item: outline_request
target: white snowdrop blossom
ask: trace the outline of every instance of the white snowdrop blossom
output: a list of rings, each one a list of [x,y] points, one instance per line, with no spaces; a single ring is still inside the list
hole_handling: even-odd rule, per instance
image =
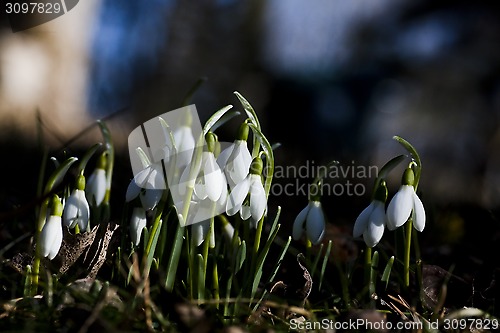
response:
[[[106,173],[105,169],[106,161],[106,155],[102,154],[100,158],[97,166],[94,170],[88,180],[86,188],[86,196],[89,203],[98,206],[103,202],[106,192]]]
[[[192,130],[189,126],[181,126],[174,130],[173,135],[175,143],[177,149],[176,164],[179,169],[184,167],[188,165],[192,162],[192,156],[194,149],[196,145],[194,136]]]
[[[75,189],[66,201],[63,214],[63,219],[64,225],[70,228],[74,228],[78,224],[80,231],[83,232],[87,231],[89,220],[90,212],[89,205],[86,198],[83,190]]]
[[[312,200],[308,204],[297,216],[294,222],[293,226],[292,235],[295,240],[300,239],[305,229],[307,238],[315,245],[322,241],[325,231],[325,218],[320,201]]]
[[[413,221],[413,225],[416,230],[421,232],[425,227],[425,219],[426,221],[425,211],[422,202],[415,192],[413,184],[414,180],[414,175],[412,169],[407,168],[403,176],[403,183],[392,199],[387,209],[387,225],[389,230],[393,230],[404,225],[411,216]]]
[[[226,180],[218,164],[217,163],[213,152],[202,152],[202,162],[201,167],[194,190],[197,197],[201,200],[208,198],[214,202],[218,201],[221,197],[225,188],[227,188]]]
[[[264,215],[267,205],[267,200],[265,191],[262,183],[261,176],[263,166],[262,161],[258,156],[252,162],[250,173],[240,182],[236,184],[230,193],[226,205],[226,211],[229,216],[235,215],[238,211],[244,220],[251,217],[254,226]],[[249,209],[250,215],[246,212],[244,204],[248,194],[249,196]]]
[[[353,233],[353,237],[358,237],[362,235],[367,246],[372,247],[376,246],[380,241],[383,235],[387,221],[385,210],[385,204],[388,194],[387,186],[385,180],[382,180],[375,189],[374,198],[368,207],[364,209],[355,221]]]
[[[76,182],[76,187],[66,201],[64,208],[62,219],[65,226],[70,228],[74,228],[78,224],[80,232],[86,232],[89,224],[89,220],[90,212],[89,205],[84,193],[85,185],[85,179],[83,175],[78,175]]]
[[[140,243],[141,237],[142,232],[144,227],[146,227],[146,221],[147,223],[145,210],[141,207],[135,207],[133,210],[132,216],[131,217],[129,230],[132,241],[136,246]]]
[[[240,127],[236,141],[227,148],[221,152],[217,159],[218,164],[224,169],[227,180],[231,188],[245,179],[248,175],[250,166],[252,162],[252,158],[247,144],[248,132],[248,125],[244,122]]]
[[[54,196],[52,200],[52,210],[51,214],[47,219],[41,231],[40,236],[40,250],[43,257],[48,257],[49,260],[52,260],[58,253],[60,249],[62,242],[63,237],[62,220],[61,216],[62,214],[62,205],[58,197]]]
[[[139,196],[143,207],[146,210],[153,210],[159,202],[163,194],[163,189],[166,185],[165,179],[163,173],[162,165],[159,163],[153,163],[138,173],[130,183],[127,189],[126,196],[126,202],[129,202]]]
[[[373,200],[368,207],[364,209],[356,220],[354,226],[353,237],[359,237],[362,235],[365,242],[368,247],[373,247],[377,245],[382,238],[387,220],[385,212],[385,203],[379,200]]]

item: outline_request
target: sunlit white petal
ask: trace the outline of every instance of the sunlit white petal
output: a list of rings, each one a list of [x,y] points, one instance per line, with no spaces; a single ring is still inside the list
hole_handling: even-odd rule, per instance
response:
[[[318,244],[322,239],[324,235],[325,229],[325,220],[320,201],[312,201],[311,203],[312,205],[308,214],[306,221],[306,232],[309,239],[313,244]]]
[[[226,170],[229,174],[229,176],[236,185],[240,182],[248,175],[250,166],[252,159],[251,155],[247,147],[247,142],[242,140],[235,141],[235,146],[227,162],[226,166]]]
[[[374,206],[372,213],[370,215],[368,224],[365,231],[363,235],[365,242],[369,247],[373,247],[377,245],[381,239],[383,235],[385,227],[386,221],[385,206],[383,202],[376,200],[372,202]]]
[[[413,186],[409,185],[402,185],[397,193],[395,194],[390,203],[387,210],[387,223],[389,230],[393,230],[403,225],[407,221],[410,216],[411,212],[413,208],[413,198],[414,190]]]
[[[63,218],[63,222],[65,226],[72,228],[78,223],[80,231],[85,232],[87,228],[88,223],[90,214],[89,205],[86,199],[84,191],[82,190],[75,189],[72,194],[68,198],[64,207]]]
[[[252,174],[250,176],[251,181],[251,185],[249,190],[250,194],[250,206],[252,221],[256,222],[260,220],[264,214],[267,204],[266,196],[264,188],[260,176]]]
[[[414,205],[413,210],[413,225],[416,230],[420,232],[424,231],[426,219],[425,210],[423,205],[420,199],[415,192],[414,194],[413,192],[413,201]]]
[[[223,176],[218,164],[216,162],[214,155],[210,152],[206,152],[204,155],[204,167],[203,165],[204,179],[206,188],[206,192],[210,200],[215,201],[219,200],[221,196],[224,186],[226,186],[225,179]]]
[[[94,202],[98,207],[102,202],[106,192],[106,179],[105,170],[100,168],[96,168],[89,178],[86,188],[86,193],[88,202],[93,204]]]
[[[251,178],[247,177],[236,185],[231,192],[227,201],[226,207],[226,211],[229,216],[235,215],[241,208],[242,204],[246,197],[249,192],[250,186],[250,179]]]
[[[358,237],[362,235],[365,231],[369,221],[369,219],[374,207],[374,201],[372,201],[369,206],[364,209],[360,214],[356,220],[354,225],[353,232],[353,237]]]
[[[62,242],[63,234],[62,228],[61,217],[57,216],[51,215],[47,220],[42,229],[40,236],[40,246],[41,252],[44,257],[47,257],[51,260],[56,256],[60,248]]]
[[[134,208],[130,222],[130,228],[129,230],[132,242],[137,246],[139,243],[141,239],[141,235],[144,227],[146,227],[146,216],[145,211],[144,209],[140,207],[135,207],[137,208]]]

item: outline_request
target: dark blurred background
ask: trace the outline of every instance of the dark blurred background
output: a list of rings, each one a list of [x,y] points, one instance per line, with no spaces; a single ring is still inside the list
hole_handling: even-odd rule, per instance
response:
[[[14,34],[10,31],[6,17],[2,17],[0,36],[0,120],[3,127],[1,174],[7,176],[0,186],[3,213],[33,197],[38,169],[35,109],[41,110],[45,138],[56,150],[94,119],[109,117],[118,147],[124,148],[117,177],[121,177],[121,189],[125,189],[132,174],[127,163],[126,138],[130,131],[144,121],[180,106],[187,92],[200,77],[208,78],[192,98],[203,121],[223,105],[232,104],[241,109],[232,91],[238,90],[252,103],[270,140],[283,144],[276,152],[276,164],[300,166],[311,160],[318,165],[336,159],[344,165],[380,166],[392,157],[405,151],[390,138],[397,134],[412,142],[421,154],[424,168],[420,187],[432,235],[443,231],[449,239],[436,236],[435,243],[455,244],[465,242],[468,231],[489,234],[486,243],[498,240],[498,224],[494,213],[500,206],[500,14],[496,1],[472,1],[307,0],[185,0],[118,1],[110,0],[89,0],[78,4],[71,12],[56,20],[33,29]],[[324,203],[330,222],[345,226],[348,234],[355,218],[368,203],[373,179],[362,179],[368,189],[365,197],[325,198]],[[308,199],[301,197],[271,199],[270,210],[280,203],[284,208],[284,222],[290,223]],[[230,141],[236,129],[229,124],[220,136]],[[391,180],[391,194],[398,188],[400,174],[397,170]],[[99,132],[93,132],[79,142],[95,141]],[[276,179],[286,183],[292,179]],[[300,179],[304,184],[312,179]]]

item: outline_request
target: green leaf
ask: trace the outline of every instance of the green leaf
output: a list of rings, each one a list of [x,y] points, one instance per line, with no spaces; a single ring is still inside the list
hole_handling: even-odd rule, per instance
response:
[[[319,283],[318,290],[321,290],[322,283],[323,281],[324,275],[330,254],[332,246],[332,240],[329,240],[325,254],[323,258],[323,260],[320,273],[320,279]]]
[[[273,267],[274,267],[268,280],[268,284],[269,283],[275,280],[274,279],[283,261],[284,257],[287,252],[292,239],[290,235],[287,241],[284,246],[278,259],[276,263]],[[264,291],[258,302],[256,304],[253,309],[253,311],[257,311],[257,310],[267,293],[268,293],[266,289]]]
[[[380,170],[378,174],[377,179],[385,179],[389,173],[391,171],[405,159],[405,155],[400,155],[393,158],[385,164],[384,165]]]
[[[250,103],[238,92],[236,90],[234,93],[237,97],[242,105],[248,117],[251,121],[259,130],[261,129],[259,121],[257,115],[254,110]]]
[[[190,102],[192,98],[196,92],[201,86],[203,83],[207,81],[207,78],[206,77],[202,77],[197,80],[187,93],[183,100],[182,105],[183,106],[187,106]]]
[[[379,257],[378,250],[373,253],[370,273],[370,275],[369,292],[371,296],[376,290],[376,284],[378,265]]]
[[[105,142],[107,153],[107,159],[106,182],[106,188],[107,192],[105,196],[103,204],[106,206],[109,202],[110,197],[110,193],[112,177],[114,165],[114,146],[112,140],[111,134],[106,124],[103,121],[99,120],[97,122],[99,126]]]
[[[281,206],[278,206],[276,215],[274,219],[273,224],[271,226],[267,240],[269,241],[269,240],[274,232],[276,228],[280,217],[281,211]]]
[[[321,258],[321,254],[324,246],[323,243],[321,243],[319,248],[315,259],[310,269],[310,275],[313,276],[314,276],[314,274],[320,258]]]
[[[174,286],[176,274],[180,256],[181,255],[183,239],[185,227],[182,227],[180,222],[177,227],[176,234],[175,236],[171,254],[167,267],[167,274],[165,283],[165,287],[167,291],[172,292]]]
[[[160,219],[154,223],[148,242],[148,244],[145,252],[147,256],[146,265],[146,271],[148,275],[153,260],[156,249],[157,244],[159,237],[162,224],[162,220]]]
[[[234,107],[232,105],[228,105],[215,112],[207,121],[204,126],[203,130],[203,134],[205,135],[210,131],[216,131],[213,128],[215,125],[220,126],[225,122],[234,117],[234,112],[232,116],[232,117],[222,120],[223,116],[231,109]],[[220,119],[222,123],[217,125],[219,121]]]
[[[52,174],[46,184],[44,193],[46,194],[50,192],[53,188],[59,185],[62,181],[70,167],[79,159],[75,157],[70,157],[65,161],[61,164],[59,166]]]
[[[274,156],[272,147],[267,139],[257,126],[251,123],[248,124],[252,130],[255,136],[258,140],[262,146],[264,153],[266,156],[266,177],[264,187],[266,194],[268,198],[270,190],[273,176],[274,172]]]
[[[84,170],[87,164],[90,159],[95,153],[102,145],[102,143],[98,143],[94,145],[89,149],[87,151],[82,158],[78,166],[78,174],[83,173]]]
[[[392,256],[388,261],[383,272],[381,280],[381,281],[386,283],[385,284],[386,290],[388,285],[389,279],[393,265],[394,261],[394,256]]]
[[[243,266],[244,263],[246,258],[246,243],[244,239],[241,244],[239,246],[237,252],[235,264],[236,264],[234,274],[235,274],[240,271]]]
[[[400,143],[411,155],[419,167],[421,168],[421,162],[420,157],[418,153],[414,147],[407,141],[399,136],[394,136],[393,139]]]
[[[253,295],[254,296],[261,279],[263,266],[266,258],[268,254],[270,248],[280,228],[280,224],[278,224],[275,230],[270,237],[263,248],[257,260],[257,262],[255,274],[252,286],[252,291],[251,293],[253,299]]]
[[[196,259],[197,268],[198,274],[197,285],[197,289],[198,293],[197,298],[199,300],[203,300],[205,296],[205,281],[206,273],[203,256],[201,254],[197,254]]]

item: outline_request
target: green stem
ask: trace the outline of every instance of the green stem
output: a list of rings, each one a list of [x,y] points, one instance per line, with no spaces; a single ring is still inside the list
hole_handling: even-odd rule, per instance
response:
[[[216,307],[218,310],[219,306],[220,295],[219,288],[219,280],[217,263],[217,259],[215,254],[214,252],[213,261],[213,273],[212,271],[213,277],[213,295],[214,299],[216,302]]]
[[[371,269],[372,259],[372,248],[367,246],[366,245],[365,252],[365,258],[364,273],[365,285],[368,286],[370,282]]]
[[[404,256],[404,283],[405,287],[409,287],[410,283],[410,258],[411,246],[412,228],[413,228],[411,219],[409,219],[405,225],[406,231],[405,239]]]
[[[256,273],[255,272],[256,266],[256,260],[258,257],[258,253],[260,245],[260,241],[262,233],[263,227],[264,217],[262,217],[258,222],[255,237],[253,249],[253,254],[251,264],[252,269],[251,270],[252,274]]]

